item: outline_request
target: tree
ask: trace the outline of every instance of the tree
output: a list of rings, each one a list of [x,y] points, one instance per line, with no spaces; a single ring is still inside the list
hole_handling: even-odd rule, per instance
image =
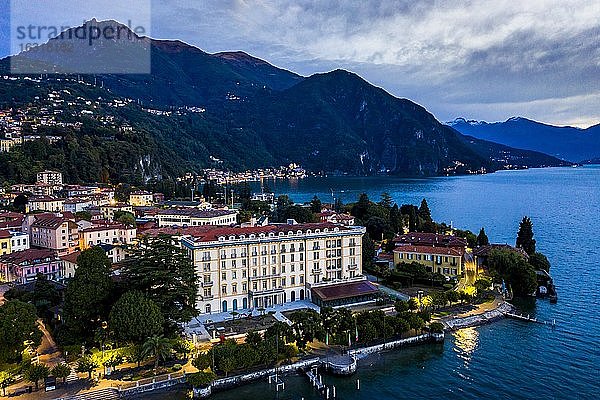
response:
[[[531,254],[529,258],[529,262],[535,270],[542,270],[548,272],[549,272],[551,266],[549,261],[545,255],[541,253],[537,252],[532,254]]]
[[[429,329],[431,333],[443,333],[444,331],[444,326],[442,323],[438,322],[434,322],[429,325]]]
[[[92,341],[95,331],[99,326],[101,321],[106,320],[112,297],[113,283],[111,277],[111,262],[100,247],[93,247],[82,252],[77,259],[78,267],[72,280],[65,291],[64,312],[64,320],[66,328],[76,338],[86,341]]]
[[[75,213],[75,217],[79,220],[91,221],[92,217],[92,216],[91,212],[87,211],[79,211]]]
[[[490,254],[487,261],[489,269],[496,275],[498,279],[502,279],[510,285],[515,295],[520,296],[527,296],[532,294],[537,288],[537,277],[534,269],[527,261],[524,256],[514,251],[495,249]]]
[[[49,282],[45,274],[38,273],[36,276],[35,288],[32,295],[32,300],[37,310],[38,315],[43,316],[49,308],[59,304],[60,300],[60,296],[54,285],[50,282]]]
[[[387,209],[391,209],[394,203],[393,200],[391,196],[388,192],[383,192],[381,195],[381,199],[379,203],[381,206]]]
[[[164,318],[158,305],[138,290],[133,290],[125,293],[114,305],[109,316],[110,326],[117,340],[139,344],[143,343],[146,338],[161,334],[163,330]]]
[[[367,235],[363,235],[362,240],[362,262],[363,268],[367,270],[372,269],[374,263],[374,259],[376,254],[375,245],[372,239]]]
[[[164,360],[170,356],[171,352],[171,345],[168,339],[162,336],[154,335],[146,340],[143,345],[142,351],[145,356],[150,356],[155,358],[154,370],[157,370],[160,361]]]
[[[518,233],[516,242],[516,246],[523,249],[527,254],[531,255],[536,252],[536,240],[534,239],[533,226],[531,221],[529,217],[525,216],[521,221]]]
[[[291,315],[290,319],[292,322],[292,328],[298,348],[304,349],[308,343],[313,341],[316,338],[323,337],[324,333],[320,314],[310,308],[309,310],[302,310],[296,311]]]
[[[51,371],[52,375],[56,377],[57,378],[61,378],[63,379],[63,383],[65,383],[66,379],[70,374],[71,372],[71,368],[68,364],[64,363],[60,363],[53,367]]]
[[[192,365],[200,371],[202,371],[208,369],[211,365],[211,357],[209,353],[207,352],[203,352],[205,353],[199,353],[197,357],[192,360]]]
[[[354,216],[358,219],[362,221],[366,220],[369,210],[371,203],[366,193],[361,193],[358,200],[352,208],[351,213]]]
[[[0,388],[2,388],[3,394],[3,396],[6,396],[6,389],[16,381],[14,375],[8,371],[0,371]]]
[[[174,245],[171,237],[167,235],[160,235],[152,240],[147,237],[143,238],[139,246],[123,270],[123,274],[130,286],[142,292],[160,308],[162,314],[170,329],[174,331],[176,323],[187,322],[197,315],[196,304],[196,298],[198,290],[195,269],[185,250],[179,248]]]
[[[131,212],[124,211],[118,210],[120,211],[115,211],[113,219],[116,221],[128,226],[132,226],[135,227],[136,225],[136,220],[134,214],[130,213]]]
[[[482,227],[477,237],[477,241],[476,242],[477,246],[484,246],[489,245],[489,240],[487,236],[483,227]]]
[[[205,387],[210,386],[217,376],[214,372],[210,371],[202,371],[186,375],[186,380],[188,384],[195,388],[201,388]]]
[[[446,296],[447,300],[450,304],[451,306],[453,303],[457,303],[460,299],[460,295],[457,291],[453,290],[450,290],[446,292]]]
[[[39,380],[43,380],[49,376],[49,369],[46,365],[42,364],[31,364],[25,372],[24,376],[26,380],[35,384],[36,391],[39,389]]]
[[[42,335],[37,323],[36,309],[33,305],[16,300],[6,302],[0,306],[0,362],[14,362],[19,361],[22,353],[26,346],[24,342],[29,340],[33,341],[36,346],[40,344]]]
[[[482,294],[489,290],[492,284],[492,280],[486,277],[481,277],[475,281],[474,286],[476,289],[478,296],[482,296]]]
[[[98,363],[90,356],[86,356],[78,360],[77,364],[76,371],[80,373],[87,373],[88,375],[88,379],[91,379],[92,375],[92,372],[99,367]]]
[[[322,204],[319,198],[315,195],[312,200],[311,199],[310,206],[311,212],[316,213],[318,213],[317,214],[321,212]]]
[[[432,222],[432,218],[430,210],[427,202],[424,198],[421,202],[418,213],[418,215],[423,221],[428,222]]]
[[[15,210],[19,212],[24,213],[26,212],[26,207],[28,203],[29,202],[27,197],[23,194],[18,194],[13,201],[13,206]]]

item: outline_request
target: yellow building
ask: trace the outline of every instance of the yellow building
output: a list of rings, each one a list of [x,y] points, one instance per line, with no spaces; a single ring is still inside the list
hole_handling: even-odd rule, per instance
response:
[[[153,193],[146,191],[134,191],[129,196],[129,204],[135,207],[141,207],[152,206],[154,203],[154,197]]]
[[[7,230],[0,230],[0,255],[4,255],[12,253],[11,252],[11,235],[9,231]]]
[[[449,247],[422,246],[408,245],[399,245],[394,250],[394,264],[396,265],[401,262],[410,263],[416,262],[426,267],[429,272],[439,273],[448,277],[459,277],[463,272],[463,251],[457,248]]]

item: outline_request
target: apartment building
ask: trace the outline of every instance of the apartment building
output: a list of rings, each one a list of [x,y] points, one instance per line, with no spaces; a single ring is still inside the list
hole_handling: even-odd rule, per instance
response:
[[[56,215],[50,214],[42,214],[36,216],[34,221],[29,228],[30,240],[31,246],[51,249],[57,251],[59,255],[67,254],[75,250],[78,245],[78,225],[72,220],[68,219],[60,214]]]
[[[29,199],[28,207],[30,211],[38,211],[59,212],[63,212],[65,200],[61,198],[46,196],[42,197],[33,197]]]
[[[129,196],[129,204],[135,207],[143,207],[152,206],[154,203],[154,197],[153,193],[146,191],[133,191]]]
[[[366,229],[362,227],[350,227],[325,223],[310,224],[280,224],[252,227],[218,227],[206,226],[190,228],[182,238],[182,246],[186,248],[196,268],[199,281],[198,309],[204,314],[261,308],[298,300],[311,299],[314,292],[318,297],[325,287],[336,287],[342,295],[336,297],[332,305],[349,303],[365,297],[355,285],[364,286],[362,271],[362,236]],[[371,292],[375,287],[367,283]]]
[[[9,282],[24,283],[35,279],[38,273],[44,274],[50,279],[57,279],[60,272],[61,262],[55,251],[48,249],[27,249],[29,250],[20,251],[0,256],[0,273],[3,279]]]
[[[45,170],[46,171],[38,172],[37,175],[37,181],[52,185],[62,185],[63,183],[63,178],[62,173],[57,171]]]
[[[128,226],[118,223],[109,223],[111,224],[96,225],[83,229],[79,233],[79,249],[84,250],[94,245],[107,244],[115,244],[128,245],[133,243],[136,237],[136,227]]]
[[[213,209],[203,210],[192,208],[180,208],[178,209],[169,209],[159,210],[156,215],[156,219],[159,227],[176,226],[192,226],[215,225],[231,225],[236,223],[238,211],[232,210],[223,210]]]
[[[133,214],[133,208],[130,204],[117,202],[117,203],[102,205],[100,207],[100,212],[103,219],[112,220],[114,219],[114,214],[119,211],[129,212]]]

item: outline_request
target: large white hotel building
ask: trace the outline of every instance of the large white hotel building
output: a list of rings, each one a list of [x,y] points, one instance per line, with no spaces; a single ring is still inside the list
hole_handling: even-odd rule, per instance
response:
[[[253,227],[237,227],[205,226],[188,229],[182,239],[182,244],[188,251],[196,268],[199,284],[198,308],[201,314],[205,314],[270,307],[277,304],[299,300],[310,299],[321,305],[338,305],[370,299],[376,289],[362,277],[362,238],[366,228],[344,226],[327,223],[309,224],[277,224]]]

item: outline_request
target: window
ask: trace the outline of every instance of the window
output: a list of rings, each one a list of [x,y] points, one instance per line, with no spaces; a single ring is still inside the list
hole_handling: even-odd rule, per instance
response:
[[[244,282],[242,285],[242,289],[243,293],[246,293],[247,291],[247,283]]]
[[[223,272],[221,276],[221,279],[225,281],[226,279],[227,281],[227,277],[226,272]]]
[[[286,278],[282,278],[281,281],[281,286],[284,287],[286,286]]]
[[[285,265],[282,265],[281,268],[281,273],[285,273],[286,272],[286,268]]]
[[[235,271],[232,271],[232,279],[237,279],[237,271],[233,270]]]
[[[221,292],[224,295],[228,294],[227,293],[227,287],[226,285],[222,285]]]
[[[299,283],[302,284],[304,283],[304,276],[300,275],[299,279]]]
[[[233,284],[232,287],[232,292],[233,294],[237,294],[237,284]]]
[[[242,278],[246,278],[247,276],[246,270],[242,270]]]
[[[210,314],[211,312],[211,306],[210,304],[206,304],[205,308],[205,312],[206,314]]]
[[[295,285],[295,276],[292,276],[290,279],[291,285]]]

